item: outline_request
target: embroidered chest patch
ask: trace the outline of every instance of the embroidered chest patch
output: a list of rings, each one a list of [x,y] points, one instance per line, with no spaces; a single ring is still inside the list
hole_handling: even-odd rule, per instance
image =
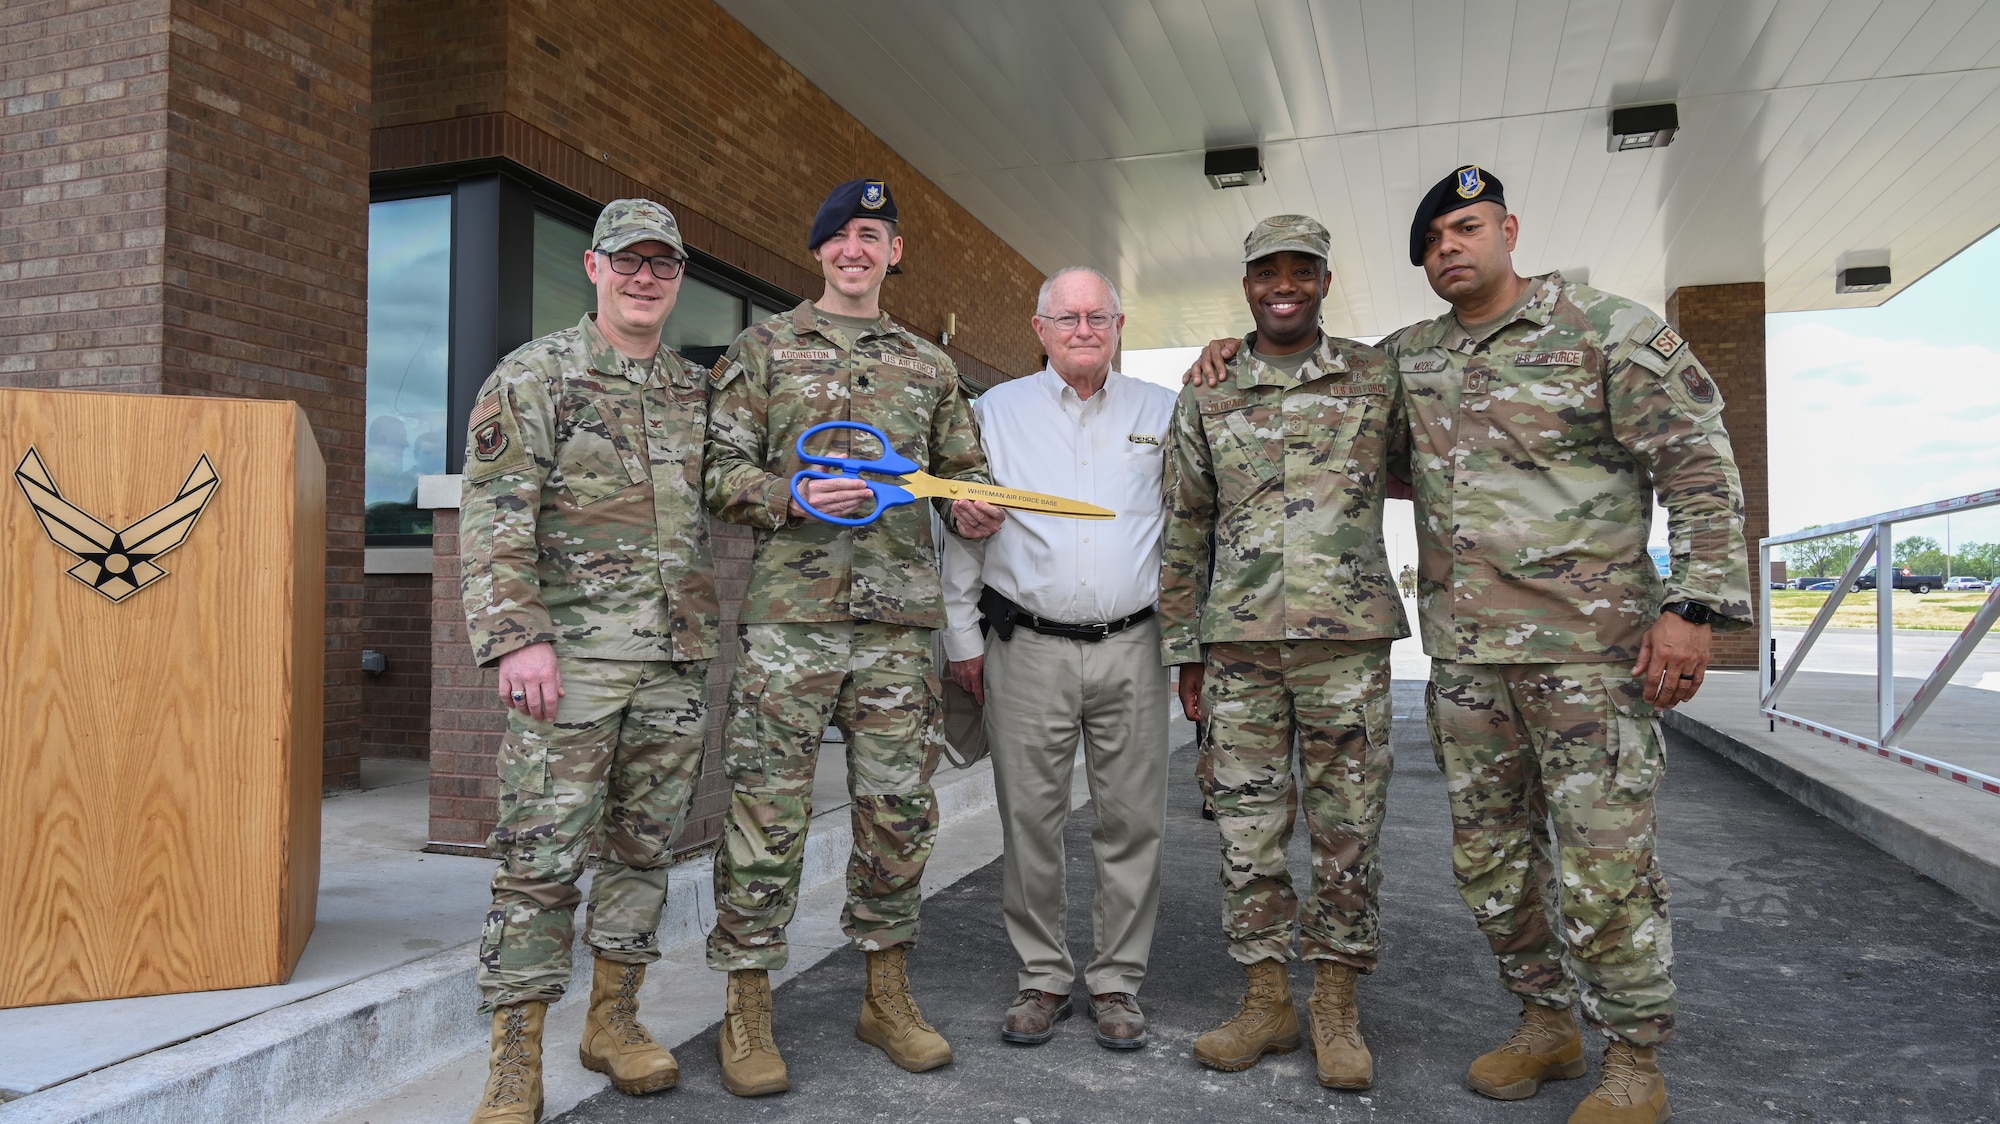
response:
[[[778,362],[803,360],[808,361],[831,361],[839,357],[833,349],[774,349],[771,353],[771,359]]]
[[[886,355],[881,358],[885,363],[917,372],[929,377],[935,377],[939,371],[934,365],[897,355]]]
[[[1134,444],[1158,446],[1160,442],[1157,436],[1152,434],[1133,433],[1128,435],[1128,441]]]
[[[1684,345],[1685,341],[1671,327],[1663,327],[1649,342],[1647,346],[1664,358],[1669,358]]]
[[[1513,363],[1517,366],[1580,366],[1584,361],[1584,353],[1580,350],[1554,350],[1552,351],[1528,353],[1517,356]]]

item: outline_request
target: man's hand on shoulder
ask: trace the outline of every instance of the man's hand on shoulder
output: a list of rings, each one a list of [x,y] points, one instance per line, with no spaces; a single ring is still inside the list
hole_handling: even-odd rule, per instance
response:
[[[983,681],[984,655],[961,661],[949,661],[948,666],[949,673],[954,683],[971,694],[977,703],[984,705],[984,685]]]
[[[556,654],[551,643],[541,642],[512,651],[500,657],[498,691],[505,704],[534,718],[546,721],[556,718],[559,699],[564,696]]]
[[[1219,385],[1227,375],[1227,363],[1237,355],[1242,341],[1236,338],[1215,339],[1206,345],[1194,363],[1183,376],[1183,383],[1208,387]]]

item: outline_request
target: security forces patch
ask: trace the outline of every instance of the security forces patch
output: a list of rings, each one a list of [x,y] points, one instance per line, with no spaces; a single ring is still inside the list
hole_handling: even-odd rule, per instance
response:
[[[1664,327],[1649,341],[1648,346],[1663,358],[1671,358],[1686,342],[1671,327]]]
[[[1716,388],[1712,380],[1698,367],[1689,364],[1678,372],[1679,379],[1693,400],[1705,406],[1715,400]]]
[[[882,181],[867,181],[863,186],[860,198],[860,206],[870,210],[878,210],[883,206],[885,199],[885,187]]]
[[[1486,185],[1477,166],[1466,166],[1458,171],[1457,195],[1465,199],[1472,199],[1480,195]]]

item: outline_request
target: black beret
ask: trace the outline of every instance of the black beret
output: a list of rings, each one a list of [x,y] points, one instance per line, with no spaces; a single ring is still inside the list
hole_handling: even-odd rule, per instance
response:
[[[898,213],[892,194],[883,180],[858,180],[841,183],[831,191],[815,216],[809,239],[809,251],[813,251],[836,233],[849,221],[857,216],[875,218],[890,222],[897,221]]]
[[[1432,219],[1478,202],[1491,201],[1505,206],[1502,183],[1497,177],[1475,165],[1465,165],[1456,169],[1432,187],[1417,207],[1410,231],[1410,259],[1413,266],[1422,266],[1426,237]]]

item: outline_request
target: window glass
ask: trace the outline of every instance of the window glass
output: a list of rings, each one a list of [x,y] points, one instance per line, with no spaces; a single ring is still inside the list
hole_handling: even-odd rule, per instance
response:
[[[783,309],[773,308],[753,301],[751,313],[750,322],[755,323],[789,311],[789,309]]]
[[[365,529],[368,535],[430,535],[432,514],[415,507],[417,476],[445,470],[450,311],[451,197],[441,195],[373,203],[370,208],[367,339]]]
[[[538,210],[534,220],[532,312],[531,339],[577,325],[583,314],[595,309],[595,290],[584,271],[584,258],[590,244],[590,231]]]
[[[723,348],[732,343],[744,325],[744,300],[684,273],[676,303],[663,329],[663,341],[684,355],[691,349]]]

